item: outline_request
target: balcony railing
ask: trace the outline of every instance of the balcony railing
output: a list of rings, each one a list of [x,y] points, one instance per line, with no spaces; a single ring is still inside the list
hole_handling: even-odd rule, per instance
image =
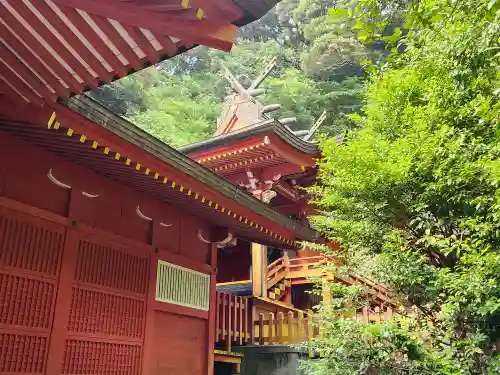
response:
[[[230,352],[233,345],[244,345],[248,343],[250,339],[250,328],[249,319],[250,315],[249,308],[249,300],[245,297],[241,297],[226,293],[218,292],[216,294],[217,301],[216,320],[216,346],[221,347]]]
[[[276,315],[273,313],[266,314],[260,313],[258,319],[253,322],[253,330],[252,343],[258,345],[270,345],[277,344],[286,345],[297,344],[312,339],[317,336],[319,332],[317,327],[313,322],[312,314],[307,316],[302,312],[294,312],[290,311],[287,315],[281,312]]]

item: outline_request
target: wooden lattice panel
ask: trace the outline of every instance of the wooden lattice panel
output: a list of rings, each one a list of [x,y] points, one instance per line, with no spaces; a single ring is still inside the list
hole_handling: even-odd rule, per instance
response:
[[[88,374],[111,375],[119,374],[122,375],[138,375],[140,372],[141,347],[137,345],[116,344],[99,342],[68,340],[66,343],[66,349],[64,355],[64,362],[62,370],[62,374]]]
[[[150,262],[149,253],[123,247],[118,244],[103,241],[95,235],[91,240],[82,237],[78,242],[70,308],[67,323],[67,334],[64,345],[64,356],[61,369],[62,374],[136,375],[140,373],[145,330],[146,308],[146,300],[149,281]]]
[[[9,275],[0,273],[0,324],[5,325],[49,329],[52,322],[53,310],[54,309],[55,287],[53,283],[40,281],[14,275]]]
[[[73,298],[68,323],[68,331],[79,332],[94,334],[98,333],[115,336],[123,336],[140,339],[143,338],[145,311],[145,301],[134,298],[108,294],[96,291],[79,288],[74,288],[73,293]]]
[[[79,247],[76,275],[75,280],[88,283],[144,295],[147,292],[149,268],[149,259],[143,256],[130,254],[114,248],[104,245],[82,240]]]
[[[57,224],[0,207],[0,374],[40,374],[44,373],[47,362],[49,336],[51,331],[55,308],[57,287],[57,278],[60,273],[65,235],[64,228]]]
[[[202,273],[182,267],[163,261],[158,261],[157,281],[156,290],[156,300],[162,302],[166,302],[182,306],[208,311],[210,299],[210,275]]]
[[[62,228],[50,223],[14,213],[7,210],[0,214],[0,264],[10,267],[33,271],[48,276],[57,276],[59,272],[64,240],[64,232]]]
[[[44,371],[47,351],[48,341],[46,337],[0,333],[0,374],[42,374]]]

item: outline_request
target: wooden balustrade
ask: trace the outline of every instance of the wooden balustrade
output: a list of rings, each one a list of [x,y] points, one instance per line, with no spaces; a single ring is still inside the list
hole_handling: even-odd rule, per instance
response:
[[[263,345],[286,345],[297,344],[311,339],[319,335],[319,326],[314,323],[313,315],[300,311],[253,313],[248,298],[221,292],[217,292],[216,331],[216,346],[221,349],[230,352],[233,345],[243,346],[248,344]],[[351,315],[350,318],[365,322],[372,322],[379,323],[391,319],[395,313],[391,307],[377,307],[373,308],[365,308]]]
[[[221,292],[216,292],[217,301],[216,320],[216,345],[223,348],[230,353],[232,345],[244,345],[248,343],[250,339],[250,332],[249,319],[250,315],[248,298]]]
[[[310,340],[320,334],[320,326],[316,324],[312,314],[306,314],[303,312],[294,312],[290,311],[287,315],[281,312],[277,314],[271,313],[260,313],[257,320],[253,321],[253,329],[252,344],[259,345],[285,345],[296,344]],[[373,308],[365,308],[346,318],[352,318],[367,323],[378,323],[386,321],[390,319],[394,316],[394,310],[390,307],[382,308],[377,307]]]
[[[287,272],[287,266],[285,257],[281,257],[269,265],[267,271],[267,282],[266,286],[268,290],[269,289],[280,281],[286,276]]]
[[[253,321],[253,332],[252,343],[258,345],[282,345],[286,344],[288,345],[295,344],[309,340],[318,335],[318,329],[313,323],[313,319],[312,314],[306,317],[303,312],[294,312],[290,311],[287,315],[281,312],[276,315],[274,313],[260,314],[257,320]]]
[[[384,309],[377,306],[373,309],[369,308],[364,308],[360,311],[356,313],[356,320],[361,321],[368,323],[368,322],[377,323],[383,322],[389,320],[393,317],[394,313],[393,309],[391,307],[387,307]]]

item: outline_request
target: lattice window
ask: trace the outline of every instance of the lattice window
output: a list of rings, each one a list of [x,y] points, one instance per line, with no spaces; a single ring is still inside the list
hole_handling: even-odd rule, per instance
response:
[[[210,291],[210,275],[202,273],[163,261],[158,261],[158,266],[156,292],[156,300],[162,302],[166,302],[178,305],[197,309],[207,311],[209,310]]]

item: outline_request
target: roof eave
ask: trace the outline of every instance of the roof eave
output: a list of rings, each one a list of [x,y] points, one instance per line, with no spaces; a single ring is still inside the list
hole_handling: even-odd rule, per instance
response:
[[[318,155],[319,151],[317,147],[314,143],[307,142],[295,135],[282,124],[278,121],[274,119],[268,119],[233,132],[220,135],[207,140],[180,147],[176,150],[186,154],[193,154],[221,146],[225,146],[233,142],[250,138],[251,137],[263,135],[275,134],[285,142],[299,151],[311,155]]]
[[[262,202],[238,188],[226,180],[155,138],[88,97],[73,97],[70,102],[64,103],[72,109],[127,141],[139,147],[146,152],[167,163],[178,170],[195,179],[221,194],[232,199],[238,204],[257,213],[267,219],[277,223],[285,229],[296,234],[299,239],[313,241],[319,239],[319,234],[311,228],[280,214]]]
[[[232,0],[243,10],[244,14],[243,17],[233,22],[234,25],[240,27],[244,26],[261,18],[277,4],[282,0]]]

